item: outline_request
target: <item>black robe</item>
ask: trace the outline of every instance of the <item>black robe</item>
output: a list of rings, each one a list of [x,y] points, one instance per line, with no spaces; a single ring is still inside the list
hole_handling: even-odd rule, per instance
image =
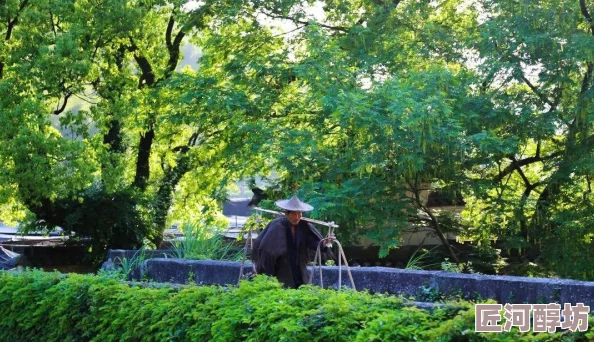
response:
[[[319,242],[323,239],[322,235],[308,222],[301,220],[297,226],[294,238],[291,231],[291,225],[286,217],[280,217],[271,221],[255,240],[252,252],[252,259],[256,267],[256,272],[260,274],[265,274],[276,277],[286,288],[298,288],[300,285],[309,283],[309,274],[307,270],[307,265],[310,259],[310,255],[309,250],[316,250]],[[322,245],[322,252],[328,252],[328,248]]]

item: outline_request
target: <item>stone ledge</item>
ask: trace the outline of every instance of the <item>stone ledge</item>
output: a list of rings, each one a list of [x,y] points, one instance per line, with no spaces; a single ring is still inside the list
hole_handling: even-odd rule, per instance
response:
[[[457,295],[467,299],[484,299],[491,298],[500,303],[570,303],[574,306],[577,302],[594,307],[594,282],[559,279],[516,277],[452,273],[439,271],[408,270],[380,267],[353,267],[351,271],[357,290],[365,290],[378,293],[400,294],[408,296],[419,296],[422,288],[429,289],[447,295]],[[139,279],[146,278],[159,282],[182,284],[190,282],[207,285],[236,285],[239,278],[240,262],[170,259],[155,258],[146,260],[135,278]],[[338,267],[322,266],[323,284],[325,288],[338,288]],[[342,268],[342,286],[350,286],[346,270]],[[317,266],[313,274],[313,283],[319,286],[319,276]],[[251,272],[251,263],[245,263],[244,273]]]

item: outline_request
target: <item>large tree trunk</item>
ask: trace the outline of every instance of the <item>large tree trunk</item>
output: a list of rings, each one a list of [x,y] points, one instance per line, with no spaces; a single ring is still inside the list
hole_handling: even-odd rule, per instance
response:
[[[161,181],[154,202],[154,222],[156,229],[156,235],[151,240],[157,247],[161,245],[163,238],[163,233],[166,228],[166,221],[169,209],[171,208],[173,197],[173,192],[181,179],[189,170],[190,165],[187,154],[188,148],[186,148],[178,153],[176,166],[167,173]]]

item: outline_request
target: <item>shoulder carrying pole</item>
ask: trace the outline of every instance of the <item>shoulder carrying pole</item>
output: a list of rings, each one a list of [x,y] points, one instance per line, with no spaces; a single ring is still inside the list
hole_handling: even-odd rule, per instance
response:
[[[321,225],[327,226],[331,228],[335,228],[340,227],[337,225],[333,222],[326,222],[309,218],[301,217],[301,220]],[[260,208],[261,207],[255,207],[252,209],[262,212],[270,213],[278,216],[282,216],[285,214],[284,213],[272,210]]]

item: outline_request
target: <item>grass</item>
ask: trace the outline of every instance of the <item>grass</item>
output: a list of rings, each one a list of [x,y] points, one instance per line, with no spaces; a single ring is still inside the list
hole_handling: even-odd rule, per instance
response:
[[[222,233],[218,232],[211,233],[202,226],[191,224],[184,224],[182,228],[184,235],[181,239],[174,241],[169,255],[174,258],[186,259],[211,260],[241,260],[241,251],[234,249],[232,244],[225,241]]]

